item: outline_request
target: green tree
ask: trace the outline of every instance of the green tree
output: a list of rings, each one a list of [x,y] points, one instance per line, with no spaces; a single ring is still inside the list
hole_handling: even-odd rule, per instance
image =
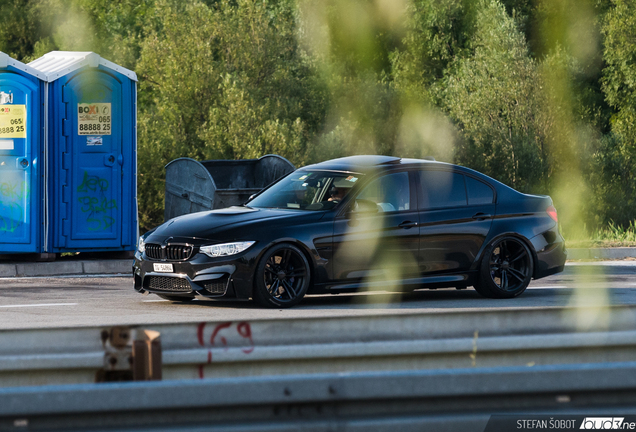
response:
[[[423,0],[415,0],[409,4],[405,19],[406,32],[403,42],[403,49],[393,51],[393,77],[402,87],[413,86],[413,90],[417,91],[431,99],[435,99],[435,94],[429,94],[432,88],[437,87],[441,84],[448,67],[456,57],[467,55],[471,40],[475,30],[475,15],[476,9],[474,1],[456,0],[445,0],[434,2]]]
[[[141,226],[148,229],[163,219],[164,164],[178,157],[239,159],[277,152],[298,165],[351,154],[376,153],[415,157],[430,155],[446,161],[454,161],[482,171],[522,191],[550,193],[563,211],[561,219],[598,225],[613,220],[626,225],[636,215],[636,83],[634,44],[636,37],[636,0],[329,0],[323,3],[306,0],[8,0],[0,1],[0,50],[27,62],[53,50],[91,51],[137,72],[140,78],[138,98],[139,142],[139,202]],[[567,211],[583,216],[566,218]]]
[[[303,164],[308,138],[320,124],[324,111],[321,105],[320,92],[300,52],[295,38],[294,3],[283,1],[272,3],[250,0],[221,0],[209,6],[198,1],[183,4],[159,1],[150,20],[156,22],[155,28],[143,42],[138,70],[141,79],[139,127],[139,156],[141,225],[148,228],[162,219],[164,184],[164,165],[172,159],[185,156],[200,160],[253,158],[269,153],[279,153],[296,164]]]
[[[308,148],[307,161],[316,161],[354,154],[369,153],[392,154],[396,151],[396,140],[402,113],[399,95],[392,84],[391,71],[391,53],[401,48],[406,0],[369,2],[365,0],[342,0],[319,3],[306,0],[300,2],[300,21],[299,36],[302,47],[307,51],[311,66],[316,72],[326,92],[326,118]]]
[[[476,3],[470,0],[446,0],[435,2],[417,0],[409,2],[405,18],[405,34],[402,47],[392,53],[392,85],[399,95],[401,115],[395,150],[397,154],[408,157],[434,156],[438,160],[453,162],[455,146],[457,139],[457,130],[441,109],[444,105],[440,99],[444,86],[444,78],[449,66],[456,57],[469,55],[469,44],[475,30]]]
[[[612,130],[626,139],[632,146],[636,146],[636,114],[636,52],[634,45],[636,38],[636,2],[632,0],[614,0],[614,7],[609,10],[605,18],[603,29],[605,40],[604,58],[606,65],[603,75],[603,90],[609,103],[617,112],[611,119]]]
[[[495,0],[480,1],[481,6],[476,16],[476,31],[470,47],[470,54],[459,57],[450,65],[439,97],[450,115],[459,127],[461,139],[457,154],[457,161],[486,173],[521,191],[545,190],[546,152],[538,116],[541,106],[540,76],[535,63],[529,56],[525,39],[501,4]]]
[[[611,130],[598,144],[594,150],[590,171],[597,212],[597,223],[605,223],[611,220],[625,225],[634,220],[636,212],[636,53],[634,46],[636,39],[636,2],[632,0],[613,0],[608,8],[603,20],[602,31],[604,38],[603,59],[605,63],[602,81],[602,89],[608,103],[614,110],[609,122]]]
[[[33,3],[29,0],[4,0],[0,4],[0,17],[2,17],[0,28],[0,51],[4,52],[16,59],[23,60],[32,54],[35,45],[42,36],[43,30],[37,12],[33,7]]]

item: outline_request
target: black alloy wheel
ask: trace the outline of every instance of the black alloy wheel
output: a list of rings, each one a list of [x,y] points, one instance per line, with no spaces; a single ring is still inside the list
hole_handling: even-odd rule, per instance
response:
[[[273,247],[265,253],[257,268],[255,276],[255,287],[254,298],[262,305],[270,307],[290,307],[301,301],[308,289],[310,280],[310,274],[309,263],[303,253],[295,246],[288,244],[282,244]]]
[[[505,237],[492,243],[485,251],[480,268],[479,282],[474,286],[478,292],[486,297],[497,298],[510,298],[515,297],[523,293],[532,279],[533,269],[533,258],[528,246],[521,240],[514,237]]]

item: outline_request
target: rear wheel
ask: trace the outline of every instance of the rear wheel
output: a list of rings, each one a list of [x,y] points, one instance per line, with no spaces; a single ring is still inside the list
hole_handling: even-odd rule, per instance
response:
[[[514,237],[505,237],[495,241],[486,248],[480,267],[479,281],[474,287],[481,295],[492,298],[513,298],[523,293],[532,279],[533,269],[533,260],[531,252],[527,245],[521,240]]]
[[[281,308],[290,307],[301,301],[308,289],[310,281],[310,273],[309,262],[299,248],[289,244],[282,244],[273,247],[266,252],[256,268],[254,296],[255,300],[264,306]]]

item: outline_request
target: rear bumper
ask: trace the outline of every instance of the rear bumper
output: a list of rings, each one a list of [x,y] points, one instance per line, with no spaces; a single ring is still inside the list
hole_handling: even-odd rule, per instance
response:
[[[567,252],[564,239],[558,231],[558,227],[556,225],[554,228],[534,237],[530,240],[533,245],[536,252],[536,260],[533,278],[537,279],[552,275],[563,271],[567,257]]]

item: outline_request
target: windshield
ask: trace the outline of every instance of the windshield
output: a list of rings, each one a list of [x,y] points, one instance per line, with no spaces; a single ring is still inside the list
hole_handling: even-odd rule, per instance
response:
[[[254,208],[280,208],[316,211],[321,210],[329,210],[339,204],[359,179],[362,175],[325,171],[296,171],[280,181],[250,201],[247,205]]]

